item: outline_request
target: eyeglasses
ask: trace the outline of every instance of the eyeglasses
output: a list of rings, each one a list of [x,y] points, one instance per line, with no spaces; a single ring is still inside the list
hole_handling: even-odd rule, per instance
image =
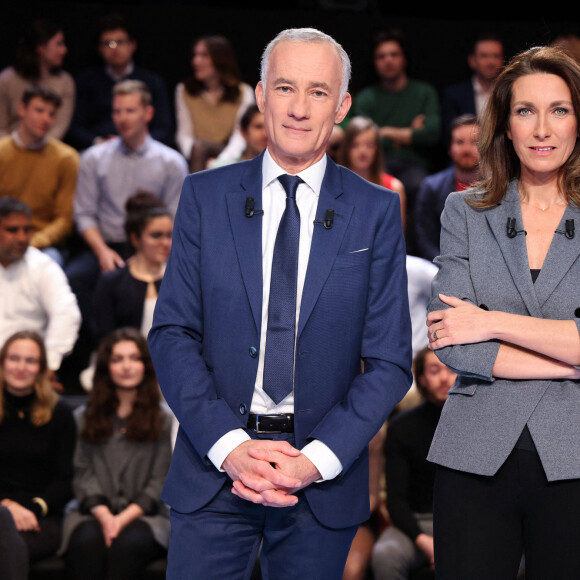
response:
[[[103,48],[107,48],[114,49],[118,47],[122,46],[131,42],[129,39],[124,39],[120,39],[103,41],[100,42],[100,46]]]

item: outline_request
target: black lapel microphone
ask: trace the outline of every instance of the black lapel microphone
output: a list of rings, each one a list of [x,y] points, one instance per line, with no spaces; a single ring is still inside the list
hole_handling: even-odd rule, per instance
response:
[[[566,236],[565,237],[568,239],[573,239],[575,236],[575,224],[574,219],[567,219],[565,223],[565,231],[560,230],[556,230],[555,233],[561,234]]]
[[[524,230],[516,230],[516,219],[514,218],[509,217],[507,218],[506,229],[506,233],[508,238],[512,239],[516,237],[519,233],[523,233],[527,236],[527,232]]]
[[[314,224],[322,225],[324,228],[328,230],[332,228],[334,219],[334,210],[332,209],[327,209],[325,213],[325,217],[324,220],[320,221],[314,220]]]
[[[255,200],[251,197],[247,197],[246,199],[244,211],[245,216],[249,218],[253,217],[256,214],[264,214],[263,210],[255,210],[254,208],[255,204]]]

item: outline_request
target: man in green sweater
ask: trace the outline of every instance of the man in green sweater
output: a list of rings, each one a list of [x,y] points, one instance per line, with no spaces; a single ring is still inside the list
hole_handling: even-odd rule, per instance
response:
[[[391,30],[380,33],[375,39],[373,56],[375,68],[379,82],[360,91],[354,102],[354,114],[370,118],[379,126],[386,172],[392,174],[403,182],[407,195],[407,213],[411,217],[415,197],[421,182],[433,169],[433,153],[435,146],[439,145],[441,129],[440,105],[438,94],[433,86],[425,82],[407,77],[406,39],[400,30]]]
[[[0,138],[0,196],[11,196],[27,203],[32,212],[32,232],[31,245],[45,252],[62,265],[63,261],[62,249],[68,236],[72,230],[73,200],[79,164],[79,155],[73,148],[47,135],[54,124],[57,109],[60,105],[60,97],[48,89],[33,85],[24,92],[19,108],[20,123],[11,135]]]

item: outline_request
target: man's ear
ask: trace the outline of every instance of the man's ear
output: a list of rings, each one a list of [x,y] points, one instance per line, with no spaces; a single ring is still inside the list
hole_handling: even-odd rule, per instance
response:
[[[259,81],[255,89],[256,102],[260,112],[264,113],[264,105],[265,101],[264,88],[262,82],[263,81]]]

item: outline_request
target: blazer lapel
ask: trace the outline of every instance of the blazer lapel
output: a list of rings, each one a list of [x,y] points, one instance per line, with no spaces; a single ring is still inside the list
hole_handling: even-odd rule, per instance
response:
[[[504,199],[501,204],[485,212],[487,221],[499,246],[514,283],[518,290],[531,316],[541,317],[541,312],[534,284],[531,278],[521,211],[517,186],[517,181],[513,181],[510,185]],[[515,218],[515,232],[521,232],[510,238],[507,234],[507,218]]]
[[[569,204],[565,212],[561,222],[553,237],[550,247],[543,266],[534,286],[537,294],[540,306],[543,306],[562,279],[569,271],[573,264],[580,255],[580,209]],[[566,237],[566,220],[573,220],[574,224],[574,237],[570,239]]]
[[[242,177],[239,189],[233,190],[226,195],[230,224],[241,272],[250,306],[252,311],[256,326],[256,331],[259,332],[261,324],[262,292],[262,214],[256,212],[253,217],[246,217],[245,212],[246,197],[253,197],[255,210],[262,210],[262,155],[247,163],[247,168]]]
[[[316,213],[316,224],[314,230],[300,309],[298,337],[302,331],[313,309],[331,270],[353,212],[353,206],[343,202],[339,199],[343,192],[340,171],[329,157],[325,176],[322,185]],[[328,208],[334,210],[334,220],[331,228],[326,230],[320,222],[324,221],[325,215]]]

